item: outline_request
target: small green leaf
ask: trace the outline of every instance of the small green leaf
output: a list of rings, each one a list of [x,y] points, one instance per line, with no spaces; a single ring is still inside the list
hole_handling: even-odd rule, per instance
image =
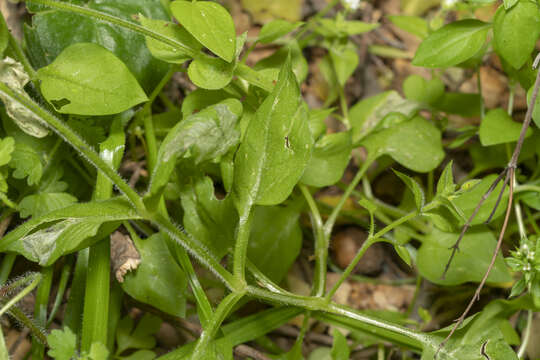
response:
[[[215,190],[212,181],[209,177],[192,177],[181,189],[181,201],[184,212],[183,223],[186,230],[189,234],[207,246],[213,254],[219,258],[223,257],[234,243],[236,226],[238,218],[234,205],[232,201],[232,197],[228,196],[222,200],[218,200],[215,196]]]
[[[459,64],[474,56],[483,46],[486,40],[487,33],[491,25],[478,20],[468,19],[453,22],[430,34],[420,45],[413,60],[413,64],[417,66],[445,68]]]
[[[23,131],[32,136],[39,138],[43,138],[48,134],[48,130],[45,124],[32,112],[25,107],[21,105],[19,101],[0,91],[0,97],[6,108],[6,112],[10,117]],[[0,81],[6,85],[12,90],[16,92],[19,96],[29,98],[24,90],[24,86],[29,82],[29,76],[25,73],[23,65],[8,57],[0,61]]]
[[[248,252],[248,258],[268,277],[278,284],[283,278],[300,253],[302,241],[302,233],[299,222],[301,204],[298,200],[285,207],[281,206],[261,206],[255,207],[253,217]]]
[[[436,189],[436,194],[442,196],[447,197],[454,193],[456,186],[454,183],[453,170],[453,161],[450,161],[446,166],[439,178]]]
[[[41,81],[41,90],[44,97],[55,107],[58,112],[83,115],[106,115],[119,113],[132,107],[148,99],[136,80],[127,68],[113,53],[98,45],[90,43],[79,43],[66,48],[51,64],[38,70],[38,76]]]
[[[149,19],[140,14],[139,13],[138,18],[140,22],[144,27],[148,28],[157,33],[172,39],[186,46],[191,51],[189,52],[176,48],[150,37],[146,37],[146,44],[149,50],[154,57],[169,63],[181,64],[190,59],[192,53],[198,53],[202,48],[199,42],[180,25],[170,22],[162,20]]]
[[[494,45],[496,52],[516,69],[520,68],[526,63],[535,47],[536,42],[540,34],[540,12],[537,4],[530,1],[520,1],[510,8],[500,6],[494,17],[493,23]]]
[[[273,91],[264,101],[249,124],[243,141],[240,146],[235,158],[234,177],[234,194],[237,200],[237,205],[240,209],[249,204],[270,205],[281,203],[287,198],[302,175],[311,155],[313,140],[309,128],[306,110],[304,104],[300,102],[300,91],[294,75],[289,57],[280,72],[279,78]]]
[[[339,133],[327,134],[317,141],[314,146],[312,156],[304,172],[300,181],[307,185],[319,187],[329,186],[340,180],[351,156],[352,144],[350,132],[341,132]]]
[[[415,202],[416,208],[420,212],[425,203],[425,198],[424,193],[422,189],[418,183],[412,178],[403,173],[396,170],[393,170],[396,175],[401,179],[413,194]]]
[[[237,99],[228,99],[197,112],[180,122],[172,128],[162,143],[158,152],[158,160],[153,173],[148,196],[154,200],[158,199],[167,184],[176,164],[177,159],[189,151],[196,163],[216,158],[228,152],[231,147],[237,145],[241,134],[236,128],[237,122],[242,112],[242,105]]]
[[[64,327],[63,330],[54,329],[47,337],[47,343],[50,349],[47,354],[56,360],[69,360],[77,355],[77,342],[76,335],[71,331],[69,327]]]
[[[270,43],[279,38],[291,32],[301,26],[304,22],[297,22],[291,23],[291,22],[279,19],[276,19],[264,25],[259,33],[257,41],[264,44]]]
[[[231,97],[223,90],[217,90],[196,89],[188,94],[182,101],[181,109],[182,117],[186,118],[191,115],[202,110],[207,107],[218,103]]]
[[[403,91],[407,99],[417,101],[424,104],[431,105],[436,103],[444,94],[445,84],[438,78],[434,78],[428,81],[418,75],[410,75],[403,83]]]
[[[431,123],[418,115],[412,119],[385,129],[373,134],[362,141],[362,145],[367,148],[369,156],[373,159],[385,154],[390,156],[396,161],[402,165],[414,171],[421,172],[428,172],[436,168],[444,158],[444,152],[442,147],[440,131]]]
[[[187,285],[187,279],[185,274],[175,261],[171,254],[163,237],[159,234],[155,234],[148,238],[143,240],[137,238],[133,239],[141,258],[141,262],[136,271],[128,273],[125,277],[122,287],[125,292],[138,301],[152,306],[166,313],[180,317],[184,317],[186,300],[185,293]],[[137,329],[143,325],[140,323]]]
[[[346,41],[344,42],[337,42],[333,44],[329,51],[330,57],[334,66],[338,82],[342,86],[344,86],[349,77],[352,75],[358,65],[359,61],[357,50],[353,43]]]
[[[406,245],[394,245],[394,248],[399,257],[410,267],[412,266],[412,261],[411,256],[408,249]]]
[[[233,21],[227,10],[217,3],[208,1],[199,1],[193,2],[189,1],[177,0],[171,3],[170,7],[174,16],[186,29],[192,35],[204,46],[224,60],[228,62],[232,62],[235,56],[236,44],[236,35]]]
[[[90,348],[89,354],[88,355],[91,360],[98,360],[107,359],[109,355],[109,352],[106,346],[100,342],[93,342]]]
[[[338,330],[334,328],[333,335],[333,344],[330,355],[332,360],[349,360],[350,350],[347,341],[346,337]]]
[[[43,171],[43,165],[40,156],[34,148],[22,142],[16,142],[15,149],[12,154],[9,166],[15,170],[12,174],[14,178],[19,179],[27,178],[28,185],[34,185],[38,183],[41,178]]]
[[[403,99],[396,91],[388,91],[362,100],[357,103],[350,109],[349,116],[353,132],[353,144],[356,144],[370,133],[379,127],[383,119],[388,115],[392,113],[399,113],[408,118],[414,115],[419,110],[419,105],[417,102]]]
[[[8,164],[11,160],[11,155],[13,152],[15,148],[15,142],[13,138],[11,137],[7,137],[3,139],[0,139],[0,166],[2,166]]]
[[[487,146],[517,141],[520,135],[522,125],[514,121],[505,110],[500,108],[496,109],[490,110],[482,120],[479,130],[480,141],[483,146]],[[532,135],[532,129],[529,128],[526,133],[526,137]]]
[[[19,204],[20,215],[23,219],[29,216],[38,217],[52,211],[63,208],[77,202],[77,198],[70,194],[63,192],[42,192],[24,197]]]
[[[496,245],[496,240],[492,233],[485,227],[479,227],[468,230],[460,244],[460,250],[456,254],[445,278],[441,278],[446,264],[452,251],[451,247],[458,238],[459,233],[447,233],[437,230],[428,235],[418,251],[417,264],[420,274],[432,282],[441,285],[456,285],[471,281],[479,282],[486,272]],[[499,252],[494,266],[488,278],[488,282],[507,282],[512,280],[501,254]]]
[[[162,321],[159,317],[146,313],[140,320],[135,329],[134,328],[134,321],[131,317],[126,316],[119,321],[116,334],[116,339],[118,347],[117,351],[118,355],[128,349],[151,349],[155,347],[156,341],[153,335],[158,331]]]
[[[399,28],[422,39],[427,38],[429,31],[429,27],[427,22],[424,18],[416,16],[400,15],[392,15],[388,17],[391,22]]]
[[[188,66],[188,74],[191,81],[200,88],[212,90],[220,89],[228,85],[232,79],[234,70],[236,65],[235,63],[229,63],[219,58],[210,57],[203,54],[201,54]]]
[[[534,105],[532,116],[533,120],[537,127],[540,127],[540,96],[538,96]],[[531,103],[533,88],[535,87],[533,86],[530,87],[527,93],[527,103],[529,104]]]

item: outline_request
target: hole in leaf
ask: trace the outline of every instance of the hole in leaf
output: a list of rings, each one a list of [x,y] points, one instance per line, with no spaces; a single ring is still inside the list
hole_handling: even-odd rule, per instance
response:
[[[60,110],[62,107],[71,103],[71,101],[66,98],[63,98],[59,100],[51,100],[51,104],[55,107],[56,110]]]

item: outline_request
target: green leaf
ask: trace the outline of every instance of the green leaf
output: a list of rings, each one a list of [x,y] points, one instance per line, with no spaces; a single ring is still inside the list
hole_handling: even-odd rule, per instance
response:
[[[228,62],[232,62],[235,55],[236,43],[235,45],[236,38],[233,20],[227,10],[217,3],[208,1],[199,1],[193,2],[180,0],[172,1],[170,8],[174,16],[186,29],[190,33],[204,46],[224,60]]]
[[[11,161],[11,157],[13,152],[15,148],[15,142],[13,138],[11,137],[5,137],[4,139],[0,139],[0,166],[6,165],[7,164]]]
[[[347,343],[346,337],[338,330],[334,328],[333,335],[333,344],[331,352],[331,360],[349,360],[350,350]]]
[[[9,166],[15,170],[12,174],[14,178],[19,179],[27,178],[28,185],[34,185],[38,183],[41,178],[43,171],[43,167],[40,156],[34,148],[22,142],[16,142],[14,153],[13,151]]]
[[[407,187],[412,193],[414,197],[416,208],[420,212],[425,203],[425,198],[424,193],[422,189],[418,183],[412,178],[403,173],[396,170],[393,170],[396,175],[404,182]]]
[[[235,158],[234,179],[234,195],[238,201],[236,205],[241,208],[248,204],[271,205],[280,203],[287,198],[302,175],[311,155],[313,140],[309,128],[305,106],[300,101],[300,91],[293,72],[290,58],[288,58],[280,72],[279,78],[273,91],[264,101],[249,124],[243,141],[240,146]]]
[[[396,161],[409,169],[419,172],[428,172],[436,168],[444,158],[444,153],[441,142],[441,133],[434,125],[420,116],[417,116],[412,119],[385,129],[373,134],[362,141],[362,145],[367,148],[369,156],[373,159],[383,155],[389,155]]]
[[[64,49],[73,44],[90,42],[101,45],[114,53],[129,69],[146,92],[150,93],[166,73],[168,65],[152,56],[147,47],[144,36],[129,29],[106,23],[83,15],[47,8],[42,8],[45,10],[32,15],[32,27],[24,26],[24,36],[30,59],[35,68],[40,68],[52,62]],[[83,5],[91,9],[107,13],[125,20],[132,21],[132,17],[137,14],[143,14],[146,18],[168,20],[169,16],[160,0],[124,0],[120,2],[116,0],[88,0]]]
[[[485,177],[476,185],[469,190],[451,198],[452,203],[462,211],[467,220],[472,214],[478,203],[498,175],[492,174]],[[486,221],[491,213],[497,201],[503,182],[502,180],[486,200],[480,208],[475,218],[472,222],[472,225],[480,224]],[[504,214],[508,200],[508,188],[506,188],[499,205],[492,218],[496,219]]]
[[[532,116],[533,120],[537,127],[540,127],[540,96],[538,96],[534,105]],[[531,103],[532,95],[533,90],[534,86],[531,86],[528,91],[527,94],[527,103],[529,104]]]
[[[530,1],[520,1],[510,8],[500,6],[494,17],[493,22],[494,46],[498,54],[502,57],[515,68],[519,69],[526,63],[535,47],[536,42],[540,34],[540,12],[537,4]]]
[[[264,25],[258,35],[257,41],[264,44],[268,44],[300,27],[304,22],[291,22],[279,19],[275,19]]]
[[[233,245],[235,237],[236,224],[238,220],[236,209],[232,201],[232,197],[228,196],[222,200],[218,200],[215,196],[214,186],[210,177],[192,177],[181,189],[181,201],[184,212],[183,223],[186,230],[189,234],[207,246],[214,255],[221,259],[227,253],[229,248]]]
[[[491,25],[478,20],[471,19],[467,19],[453,22],[430,34],[420,45],[413,60],[413,64],[417,66],[445,68],[459,64],[474,56],[483,46],[486,40],[487,33]]]
[[[9,31],[4,21],[3,24],[0,24],[0,58],[2,58],[4,52],[8,45],[9,37]]]
[[[306,78],[308,74],[308,64],[303,55],[302,50],[299,46],[297,40],[291,40],[287,46],[282,47],[271,55],[257,62],[253,68],[255,70],[265,70],[269,72],[268,76],[276,80],[277,81],[280,69],[290,54],[293,71],[299,84],[301,84]]]
[[[500,108],[496,109],[490,110],[482,120],[479,130],[480,143],[484,146],[493,145],[517,141],[520,135],[522,125],[514,121],[511,116],[509,116],[505,110]],[[532,129],[529,128],[526,133],[526,137],[532,135]]]
[[[32,136],[40,138],[44,137],[48,134],[48,130],[45,124],[30,111],[25,107],[21,106],[18,100],[12,98],[7,94],[0,91],[0,98],[6,107],[6,111],[9,116],[23,131]],[[29,76],[25,73],[22,65],[9,57],[0,61],[0,82],[5,84],[20,96],[28,98],[28,96],[24,90],[24,86],[29,82]]]
[[[167,21],[156,19],[149,19],[140,14],[137,17],[143,26],[159,34],[175,40],[193,51],[191,53],[198,53],[202,48],[200,43],[180,25]],[[175,47],[169,45],[150,37],[145,37],[147,46],[151,54],[158,59],[169,63],[180,64],[192,58],[190,54]]]
[[[416,16],[400,15],[392,15],[388,17],[391,22],[399,28],[422,39],[427,38],[429,31],[429,27],[427,22],[424,18]]]
[[[188,94],[182,101],[181,109],[182,117],[186,118],[191,115],[202,110],[207,107],[218,103],[231,97],[229,94],[222,90],[217,90],[196,89]]]
[[[123,290],[136,300],[154,307],[173,316],[184,317],[186,300],[185,295],[187,284],[186,275],[175,261],[171,254],[163,237],[159,234],[155,234],[148,238],[143,240],[136,238],[133,239],[141,257],[141,262],[136,271],[127,274],[122,285]]]
[[[134,321],[131,317],[126,316],[119,321],[116,334],[117,347],[117,354],[120,354],[128,349],[151,349],[155,347],[156,341],[153,335],[158,331],[162,321],[159,317],[146,313],[145,313],[134,330]]]
[[[255,207],[253,217],[248,248],[248,258],[269,278],[278,284],[283,278],[300,253],[302,241],[302,233],[299,222],[300,213],[302,202],[298,200],[285,207],[279,206],[261,206]]]
[[[416,262],[421,275],[433,283],[448,286],[461,284],[470,281],[479,282],[486,272],[496,245],[496,240],[492,233],[484,225],[468,230],[460,244],[460,251],[457,252],[447,273],[445,279],[441,278],[446,264],[452,251],[450,247],[454,244],[458,237],[459,233],[447,233],[434,229],[432,233],[428,235],[418,251]],[[495,282],[499,283],[511,281],[511,277],[501,254],[499,252],[494,266],[488,278],[488,282]]]
[[[227,86],[232,79],[234,70],[236,65],[235,63],[229,63],[219,58],[210,57],[201,53],[194,61],[192,61],[188,68],[188,74],[191,81],[200,88],[212,90],[217,90]]]
[[[407,99],[430,105],[437,103],[440,98],[444,95],[445,84],[438,78],[434,78],[428,81],[418,75],[410,75],[403,83],[403,91]]]
[[[392,113],[399,113],[407,117],[413,116],[419,110],[419,105],[417,102],[403,99],[396,91],[388,91],[362,100],[357,103],[350,109],[349,116],[353,133],[353,144],[356,144],[370,133],[379,127],[382,120],[388,115]]]
[[[13,251],[23,255],[32,261],[38,262],[44,266],[52,264],[58,257],[88,246],[101,239],[117,227],[119,221],[141,218],[132,208],[127,200],[120,198],[109,200],[75,204],[49,213],[39,217],[32,218],[19,226],[5,236],[0,244],[0,251]],[[104,226],[102,237],[96,236],[101,225],[109,222],[112,226]],[[42,226],[52,222],[50,226]]]
[[[453,161],[450,161],[446,166],[439,178],[436,189],[436,194],[442,196],[447,197],[454,193],[456,186],[454,182],[453,173]]]
[[[338,82],[342,86],[344,86],[349,77],[352,75],[358,65],[359,61],[357,50],[353,43],[346,41],[344,42],[337,42],[332,45],[329,50],[330,57],[334,66]]]
[[[77,198],[70,194],[63,192],[41,192],[24,197],[19,204],[20,215],[23,219],[29,216],[36,217],[44,215],[52,211],[66,207],[78,201]]]
[[[77,352],[77,342],[76,335],[71,331],[69,327],[64,327],[63,330],[54,329],[47,337],[47,343],[49,347],[48,355],[57,360],[69,360],[76,356]]]
[[[351,156],[352,144],[350,132],[341,132],[339,133],[327,134],[317,141],[314,146],[312,156],[304,172],[300,181],[307,185],[319,187],[329,186],[340,180],[349,162]]]
[[[507,10],[511,8],[517,3],[520,1],[518,0],[503,0],[504,6]]]
[[[237,99],[228,99],[208,107],[188,117],[173,127],[168,134],[161,145],[157,155],[158,159],[156,166],[153,172],[148,196],[154,200],[158,198],[164,189],[176,165],[176,160],[189,151],[189,156],[194,158],[196,163],[216,158],[228,152],[230,148],[237,145],[241,134],[236,128],[237,122],[242,112],[242,105]]]
[[[467,117],[472,117],[480,115],[481,102],[482,100],[479,94],[469,93],[458,93],[446,92],[433,106],[437,109],[450,114],[455,114]]]
[[[122,112],[148,99],[137,81],[126,66],[113,53],[98,45],[90,43],[79,43],[68,47],[49,65],[38,70],[38,76],[41,81],[41,90],[44,97],[55,107],[58,112],[71,114],[90,115],[108,115]]]
[[[100,342],[93,342],[91,345],[89,354],[88,355],[91,360],[98,360],[107,359],[109,355],[109,352],[106,346]]]
[[[402,261],[408,265],[410,267],[412,267],[412,262],[411,255],[406,245],[394,245],[394,249]]]

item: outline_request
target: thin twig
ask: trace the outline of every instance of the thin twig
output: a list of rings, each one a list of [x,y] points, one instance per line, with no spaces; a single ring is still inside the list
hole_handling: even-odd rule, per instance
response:
[[[514,168],[509,168],[509,175],[511,179],[509,183],[509,200],[503,224],[499,236],[496,247],[487,270],[484,275],[466,309],[458,319],[449,334],[440,344],[435,354],[435,359],[440,351],[455,332],[462,323],[476,301],[479,300],[480,293],[494,265],[503,240],[510,216],[512,207],[514,176],[515,175]]]

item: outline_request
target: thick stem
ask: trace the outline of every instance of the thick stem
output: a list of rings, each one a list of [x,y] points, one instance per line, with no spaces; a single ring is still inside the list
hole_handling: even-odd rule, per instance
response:
[[[238,284],[245,284],[245,272],[247,257],[247,252],[251,228],[252,208],[251,204],[246,204],[240,213],[239,218],[237,235],[233,261],[233,272],[235,279]]]

